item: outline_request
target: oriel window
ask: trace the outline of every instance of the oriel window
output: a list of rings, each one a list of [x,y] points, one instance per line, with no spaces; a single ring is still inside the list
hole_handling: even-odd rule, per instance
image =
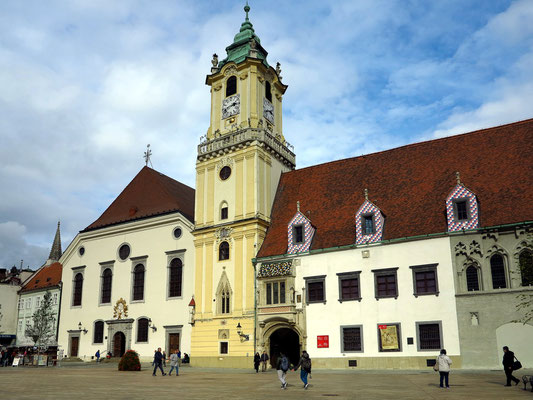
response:
[[[237,93],[237,80],[235,76],[232,76],[227,80],[226,85],[226,97],[230,96]]]

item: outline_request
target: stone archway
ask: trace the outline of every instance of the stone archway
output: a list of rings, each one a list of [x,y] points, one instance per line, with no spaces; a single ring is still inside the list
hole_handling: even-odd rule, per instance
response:
[[[289,359],[291,363],[295,365],[298,363],[301,351],[300,350],[300,339],[298,333],[292,329],[285,327],[280,327],[270,334],[269,341],[270,363],[274,369],[278,360],[280,353],[284,353]]]
[[[125,352],[126,343],[126,339],[125,334],[119,331],[114,334],[113,339],[113,357],[122,357],[122,356]]]

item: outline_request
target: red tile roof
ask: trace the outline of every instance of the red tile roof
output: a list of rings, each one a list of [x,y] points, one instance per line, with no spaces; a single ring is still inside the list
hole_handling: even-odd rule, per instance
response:
[[[92,230],[116,224],[168,213],[179,211],[188,219],[194,223],[194,212],[195,190],[146,166],[141,170],[99,218],[87,227],[84,231]]]
[[[296,203],[300,201],[300,209],[317,229],[310,250],[327,248],[355,243],[355,213],[364,201],[364,189],[368,188],[369,198],[385,214],[384,240],[443,232],[447,231],[445,208],[446,197],[456,185],[455,172],[459,170],[462,183],[476,194],[480,208],[480,226],[485,227],[529,221],[533,221],[533,119],[501,126],[410,145],[359,157],[341,160],[288,172],[281,176],[271,216],[272,221],[258,255],[262,257],[285,254],[287,249],[287,225],[296,212]]]
[[[58,285],[61,280],[62,270],[62,266],[59,262],[55,262],[48,266],[44,266],[39,270],[35,274],[23,287],[19,292],[26,292],[54,287]]]

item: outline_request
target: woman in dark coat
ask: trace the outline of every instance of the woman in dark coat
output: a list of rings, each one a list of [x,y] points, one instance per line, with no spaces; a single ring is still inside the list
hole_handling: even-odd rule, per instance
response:
[[[258,373],[259,367],[261,361],[260,356],[258,352],[256,352],[254,358],[254,367],[256,371],[256,373]]]

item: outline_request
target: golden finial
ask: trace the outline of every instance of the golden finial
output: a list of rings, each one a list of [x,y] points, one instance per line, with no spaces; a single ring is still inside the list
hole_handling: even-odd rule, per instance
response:
[[[366,199],[368,202],[368,190],[366,187],[364,190],[365,201]]]
[[[462,184],[460,178],[460,173],[458,170],[455,174],[456,176],[457,184],[460,185]]]
[[[297,211],[300,212],[300,203],[301,202],[297,201]]]

